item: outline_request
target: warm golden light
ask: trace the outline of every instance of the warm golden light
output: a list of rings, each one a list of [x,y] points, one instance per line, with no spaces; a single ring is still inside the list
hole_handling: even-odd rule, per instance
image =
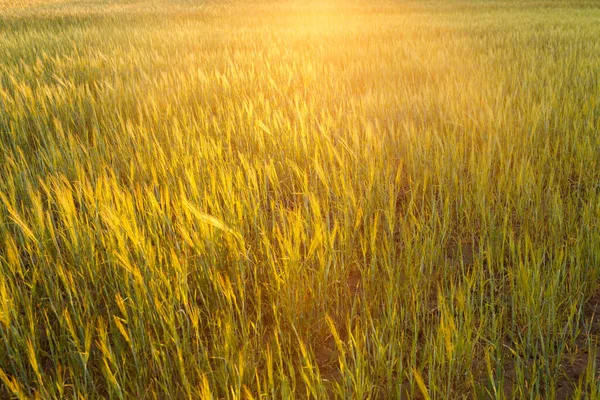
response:
[[[598,398],[597,324],[600,240],[600,162],[599,5],[589,1],[409,0],[319,1],[65,0],[0,1],[0,398],[394,399],[399,398]]]

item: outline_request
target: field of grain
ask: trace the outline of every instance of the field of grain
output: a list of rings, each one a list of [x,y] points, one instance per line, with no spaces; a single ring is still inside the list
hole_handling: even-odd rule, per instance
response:
[[[350,0],[346,1],[32,0],[0,3],[0,398],[237,399],[319,399],[600,398],[600,4],[595,1]]]

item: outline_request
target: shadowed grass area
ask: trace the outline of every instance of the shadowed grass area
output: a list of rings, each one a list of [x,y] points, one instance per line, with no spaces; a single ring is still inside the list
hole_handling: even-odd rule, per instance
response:
[[[427,1],[278,2],[92,1],[41,1],[2,3],[0,10],[0,397],[223,398],[594,398],[600,396],[597,363],[600,256],[600,9],[595,2]]]

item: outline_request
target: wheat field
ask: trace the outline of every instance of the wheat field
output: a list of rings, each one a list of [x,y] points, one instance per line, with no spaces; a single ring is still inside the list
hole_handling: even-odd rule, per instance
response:
[[[600,5],[597,1],[425,0],[198,1],[186,0],[33,0],[0,2],[0,398],[233,399],[600,399]]]

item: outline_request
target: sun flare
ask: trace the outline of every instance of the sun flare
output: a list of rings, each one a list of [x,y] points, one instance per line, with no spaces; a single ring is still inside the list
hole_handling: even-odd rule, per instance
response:
[[[404,1],[185,0],[0,0],[0,398],[320,399],[467,398],[599,398],[598,364],[600,285],[600,82],[600,5],[597,1],[409,0]]]

